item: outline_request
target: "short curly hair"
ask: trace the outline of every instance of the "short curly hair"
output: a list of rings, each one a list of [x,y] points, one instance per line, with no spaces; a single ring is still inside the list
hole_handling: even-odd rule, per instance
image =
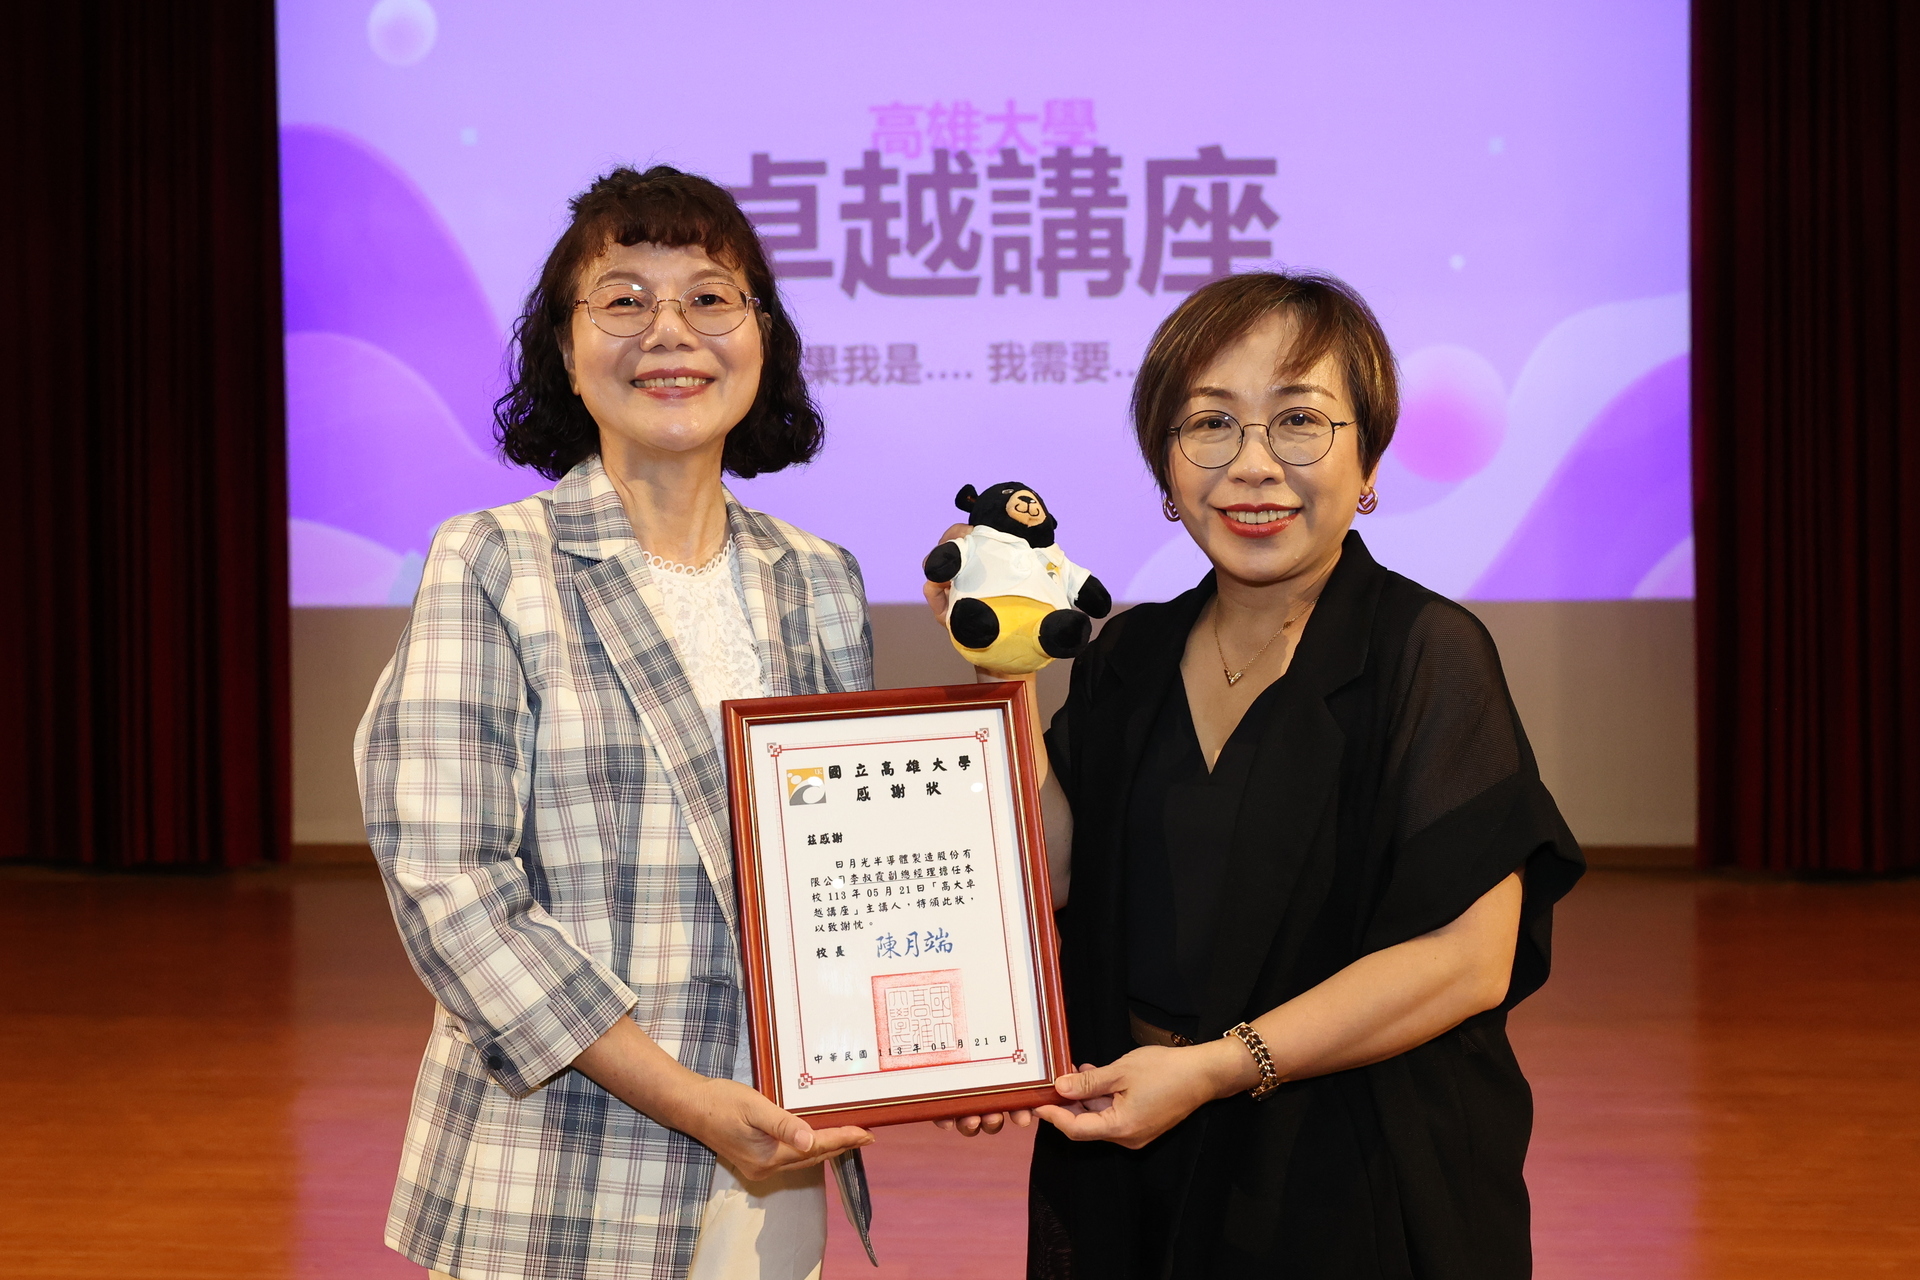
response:
[[[1395,431],[1399,412],[1398,372],[1391,347],[1373,311],[1353,288],[1330,274],[1308,271],[1253,271],[1210,282],[1185,300],[1159,326],[1136,375],[1131,410],[1139,449],[1163,495],[1170,494],[1170,432],[1197,376],[1217,357],[1269,314],[1286,314],[1298,325],[1283,373],[1304,373],[1331,352],[1340,364],[1354,406],[1363,475],[1371,476]]]
[[[599,450],[599,428],[570,383],[564,359],[580,273],[611,244],[700,245],[716,262],[745,273],[749,291],[757,297],[764,352],[759,388],[747,415],[725,438],[723,470],[742,479],[809,461],[818,453],[825,433],[821,416],[802,375],[800,334],[779,294],[760,238],[731,194],[713,181],[661,164],[641,172],[622,166],[607,173],[569,202],[573,220],[551,251],[515,325],[508,391],[495,404],[496,437],[503,457],[556,480]]]

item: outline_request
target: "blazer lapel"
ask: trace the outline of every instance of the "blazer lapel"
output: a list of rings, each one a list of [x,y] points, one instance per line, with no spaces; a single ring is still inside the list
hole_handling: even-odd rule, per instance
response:
[[[815,670],[818,648],[814,637],[811,585],[800,571],[792,547],[728,494],[729,536],[736,548],[742,591],[760,659],[763,682],[769,697],[822,691]]]
[[[659,621],[665,605],[614,489],[597,458],[581,464],[556,487],[553,512],[561,551],[594,562],[577,570],[573,577],[592,626],[637,714],[646,735],[664,763],[699,856],[731,928],[736,921],[724,764],[680,659]]]
[[[1217,915],[1219,929],[1200,1015],[1202,1037],[1217,1035],[1240,1020],[1262,971],[1289,972],[1331,885],[1334,833],[1345,739],[1325,699],[1364,670],[1381,574],[1357,534],[1349,532],[1340,561],[1310,619],[1258,747],[1236,820]],[[1285,955],[1271,955],[1276,935],[1285,938]]]

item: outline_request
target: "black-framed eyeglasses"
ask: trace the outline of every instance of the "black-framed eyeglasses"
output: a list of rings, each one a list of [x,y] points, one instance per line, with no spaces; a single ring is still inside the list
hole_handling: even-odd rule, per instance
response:
[[[591,323],[611,336],[623,338],[639,335],[653,324],[660,307],[667,303],[677,304],[688,326],[705,336],[722,336],[738,328],[760,301],[731,283],[715,281],[695,285],[677,298],[661,299],[646,287],[626,282],[606,284],[575,301],[574,307],[585,306]]]
[[[1333,421],[1322,411],[1303,406],[1282,410],[1264,425],[1265,446],[1278,463],[1293,466],[1310,466],[1328,455],[1338,428],[1354,425],[1351,421]],[[1192,414],[1170,430],[1184,456],[1195,465],[1207,469],[1226,467],[1237,459],[1244,446],[1248,429],[1230,414],[1216,410],[1204,410]]]

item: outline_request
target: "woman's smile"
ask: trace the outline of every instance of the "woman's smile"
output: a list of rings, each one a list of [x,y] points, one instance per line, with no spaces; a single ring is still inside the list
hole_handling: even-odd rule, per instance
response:
[[[660,401],[683,401],[701,393],[717,380],[714,375],[687,368],[673,368],[643,372],[629,384]]]
[[[1225,508],[1216,508],[1228,530],[1240,537],[1259,539],[1275,536],[1293,526],[1301,508],[1297,506],[1289,507],[1276,504],[1236,504]]]

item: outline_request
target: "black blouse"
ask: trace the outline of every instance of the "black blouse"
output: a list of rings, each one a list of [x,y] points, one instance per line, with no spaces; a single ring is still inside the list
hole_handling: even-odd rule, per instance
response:
[[[1192,1039],[1197,1036],[1199,1000],[1211,954],[1217,903],[1235,820],[1257,751],[1259,735],[1279,692],[1279,680],[1262,692],[1244,714],[1209,771],[1200,746],[1183,680],[1172,679],[1149,735],[1132,790],[1126,832],[1126,933],[1128,944],[1128,994],[1131,1010],[1148,1022]]]
[[[1030,1275],[1041,1277],[1285,1276],[1302,1280],[1516,1280],[1530,1274],[1529,1211],[1522,1169],[1531,1123],[1531,1096],[1505,1035],[1506,1012],[1546,980],[1553,906],[1585,869],[1576,845],[1543,787],[1486,629],[1465,609],[1376,564],[1352,532],[1282,679],[1262,695],[1262,715],[1235,732],[1250,748],[1233,814],[1211,814],[1223,827],[1210,899],[1192,907],[1207,929],[1206,946],[1190,953],[1175,934],[1171,969],[1197,1035],[1204,1040],[1280,1005],[1360,958],[1444,926],[1515,870],[1525,873],[1519,943],[1505,1003],[1381,1064],[1288,1083],[1258,1104],[1244,1094],[1209,1104],[1137,1153],[1106,1143],[1073,1144],[1047,1125],[1037,1139],[1031,1188]],[[1108,1063],[1131,1050],[1132,919],[1136,862],[1153,838],[1152,802],[1137,795],[1182,719],[1171,695],[1188,636],[1213,588],[1212,576],[1180,598],[1116,616],[1075,664],[1068,699],[1047,737],[1051,758],[1075,813],[1071,898],[1059,915],[1069,1027],[1075,1061]]]

